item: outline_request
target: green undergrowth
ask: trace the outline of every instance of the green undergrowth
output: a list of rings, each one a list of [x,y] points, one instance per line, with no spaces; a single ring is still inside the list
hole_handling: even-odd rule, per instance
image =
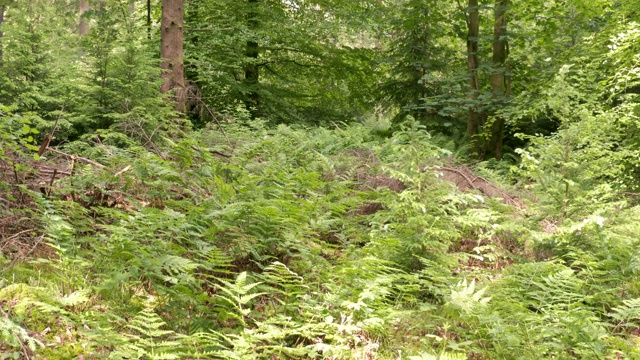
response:
[[[122,359],[528,359],[607,359],[639,357],[640,290],[637,222],[640,210],[626,203],[600,207],[578,217],[565,216],[561,205],[557,213],[543,213],[534,188],[518,209],[444,181],[438,166],[451,162],[451,153],[439,147],[419,125],[409,122],[390,138],[361,125],[330,129],[297,129],[285,126],[270,131],[258,123],[226,127],[228,140],[215,129],[207,129],[180,140],[168,140],[148,151],[131,143],[123,147],[85,142],[70,143],[64,150],[105,164],[104,170],[75,162],[74,175],[57,180],[50,191],[38,192],[22,186],[38,235],[21,245],[32,252],[24,257],[6,252],[0,258],[0,347],[3,359],[29,357],[53,359],[89,358]],[[487,167],[482,175],[494,179],[509,179],[508,171]],[[7,204],[19,202],[15,198],[2,204],[2,213],[21,211]]]

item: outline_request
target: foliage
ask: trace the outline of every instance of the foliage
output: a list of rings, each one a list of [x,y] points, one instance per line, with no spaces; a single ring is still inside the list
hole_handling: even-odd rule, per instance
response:
[[[206,97],[207,103],[215,108],[237,115],[237,106],[243,107],[253,93],[259,95],[259,116],[276,123],[328,123],[332,121],[348,121],[367,112],[373,98],[370,93],[376,81],[371,77],[373,69],[370,59],[374,54],[373,39],[360,40],[366,29],[356,11],[375,13],[372,8],[378,7],[375,1],[364,1],[352,4],[340,1],[303,2],[253,1],[186,1],[186,20],[193,31],[187,33],[185,45],[188,59],[187,70],[189,76]],[[255,83],[245,78],[248,67],[255,67],[260,79]],[[258,53],[257,57],[247,55],[248,42],[256,43]],[[204,110],[200,115],[205,121],[211,121],[209,114]]]
[[[441,1],[186,1],[185,45],[188,86],[180,91],[188,98],[186,115],[175,112],[171,98],[161,95],[156,27],[161,3],[152,0],[150,24],[136,2],[104,0],[83,15],[91,31],[80,37],[75,1],[42,0],[35,2],[5,2],[0,79],[0,310],[0,350],[2,358],[221,359],[502,359],[591,359],[640,357],[637,329],[640,324],[640,281],[638,181],[638,37],[637,1],[522,1],[508,7],[510,56],[503,70],[509,72],[513,92],[503,105],[491,99],[489,83],[480,87],[478,97],[468,97],[465,39],[466,4]],[[471,107],[506,119],[506,160],[460,165],[465,156],[464,125]],[[480,77],[497,71],[490,61],[494,2],[480,1]],[[246,74],[258,67],[258,82]],[[257,44],[257,58],[247,48]],[[39,146],[53,132],[52,142]]]
[[[456,27],[445,25],[459,20],[454,6],[437,1],[402,1],[397,10],[390,9],[387,22],[391,25],[380,30],[392,34],[392,39],[385,50],[385,57],[381,59],[379,67],[389,74],[383,81],[380,88],[380,96],[384,99],[387,106],[402,108],[396,117],[401,119],[407,114],[429,125],[430,130],[450,134],[454,133],[452,127],[460,127],[459,120],[461,100],[465,95],[460,91],[464,88],[465,75],[455,71],[455,67],[451,65],[451,61],[463,61],[463,57],[455,60],[455,54],[461,46]]]

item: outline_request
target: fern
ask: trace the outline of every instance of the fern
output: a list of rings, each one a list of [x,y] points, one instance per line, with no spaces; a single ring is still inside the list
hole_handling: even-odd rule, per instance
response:
[[[186,282],[194,281],[194,278],[191,276],[192,272],[200,267],[197,263],[185,258],[173,255],[166,255],[159,259],[163,270],[167,274],[163,280],[172,284],[176,284],[181,281]]]
[[[476,291],[476,284],[474,279],[469,284],[465,278],[464,280],[459,282],[456,286],[452,288],[449,303],[449,305],[463,312],[470,313],[477,310],[476,307],[486,305],[491,299],[491,297],[484,297],[484,294],[489,287],[485,287]]]
[[[615,320],[616,320],[625,326],[637,326],[640,321],[640,297],[635,299],[631,299],[623,300],[623,304],[619,306],[612,309],[614,311],[609,315]]]
[[[3,344],[25,352],[28,348],[31,352],[35,352],[37,348],[46,346],[41,341],[31,336],[27,330],[15,323],[10,319],[6,317],[0,317],[0,339],[2,340]],[[30,354],[25,353],[21,354],[26,358],[28,358]]]
[[[285,265],[279,262],[275,262],[266,268],[262,277],[265,281],[267,283],[271,285],[271,290],[280,296],[276,297],[276,299],[285,309],[296,310],[303,296],[309,292],[310,288],[306,283],[304,278],[292,271]]]
[[[159,316],[149,309],[144,309],[135,316],[127,326],[132,331],[125,335],[129,337],[129,341],[118,348],[109,355],[109,359],[148,359],[163,360],[180,359],[184,350],[182,349],[181,340],[185,336],[181,336],[170,330],[162,330],[167,325]]]
[[[218,298],[222,300],[224,304],[231,306],[228,310],[226,306],[222,307],[223,311],[230,316],[236,319],[244,326],[246,326],[246,317],[250,314],[251,310],[248,306],[252,300],[264,294],[265,293],[252,293],[252,290],[261,283],[247,283],[247,272],[242,272],[237,277],[235,282],[229,282],[224,280],[220,280],[223,285],[216,285],[216,287],[219,291]]]
[[[458,354],[454,353],[442,352],[441,354],[435,355],[424,353],[418,356],[410,356],[409,359],[412,360],[466,360],[467,356],[464,354]]]

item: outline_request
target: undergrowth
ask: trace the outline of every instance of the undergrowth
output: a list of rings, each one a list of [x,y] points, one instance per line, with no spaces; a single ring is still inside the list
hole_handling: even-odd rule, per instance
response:
[[[104,169],[75,162],[72,175],[57,179],[47,191],[3,180],[1,187],[13,189],[0,205],[2,213],[31,213],[29,236],[3,235],[0,288],[0,334],[3,360],[37,355],[46,358],[162,359],[273,359],[296,358],[356,359],[590,359],[639,358],[640,290],[638,245],[638,208],[621,202],[586,209],[580,203],[555,202],[559,191],[538,206],[539,192],[529,192],[520,209],[444,181],[438,167],[451,159],[451,152],[438,147],[418,124],[409,121],[390,138],[361,125],[332,129],[297,129],[285,126],[269,131],[257,121],[250,126],[239,124],[226,127],[228,141],[215,129],[206,129],[181,140],[164,139],[165,145],[151,152],[132,143],[124,147],[78,142],[69,144],[65,150],[103,163]],[[19,136],[0,140],[16,146],[0,154],[3,166],[15,166],[30,153],[19,145],[29,141],[26,127]],[[484,168],[483,176],[505,180],[505,171]],[[540,167],[520,168],[532,177],[543,174]]]

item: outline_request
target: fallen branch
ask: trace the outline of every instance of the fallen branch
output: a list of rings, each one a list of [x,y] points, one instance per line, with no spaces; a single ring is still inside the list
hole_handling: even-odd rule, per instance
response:
[[[215,150],[210,149],[206,149],[209,153],[220,156],[221,157],[227,158],[231,158],[231,155],[226,154]],[[195,146],[191,146],[192,149],[198,151],[202,153],[203,151],[203,150]]]
[[[36,167],[37,170],[44,174],[49,174],[56,173],[59,175],[71,176],[72,175],[70,172],[62,171],[55,169],[38,168]]]
[[[117,177],[130,170],[131,169],[131,165],[126,166],[124,169],[123,169],[115,174],[114,173],[114,177]]]
[[[46,151],[47,150],[66,157],[72,160],[80,161],[94,166],[100,168],[105,168],[105,166],[92,160],[82,157],[76,155],[68,154],[59,150],[55,149],[56,148],[47,147]]]
[[[520,208],[524,208],[524,204],[518,199],[511,196],[504,190],[484,177],[473,174],[472,170],[466,167],[459,169],[451,167],[446,167],[436,166],[435,169],[445,172],[453,173],[462,178],[466,184],[468,184],[469,188],[476,190],[491,198],[502,198],[503,202],[506,204]],[[460,187],[459,180],[456,180],[456,186]],[[474,177],[470,178],[469,172]]]
[[[7,242],[16,238],[25,233],[37,231],[37,229],[36,228],[32,228],[30,229],[24,230],[17,233],[7,238],[3,239],[4,242]]]
[[[468,176],[461,171],[457,169],[449,167],[444,167],[436,166],[435,168],[436,170],[453,172],[463,177],[467,182],[469,186],[473,189],[477,189],[477,188],[474,183],[474,181],[478,179],[477,178],[472,181]]]

